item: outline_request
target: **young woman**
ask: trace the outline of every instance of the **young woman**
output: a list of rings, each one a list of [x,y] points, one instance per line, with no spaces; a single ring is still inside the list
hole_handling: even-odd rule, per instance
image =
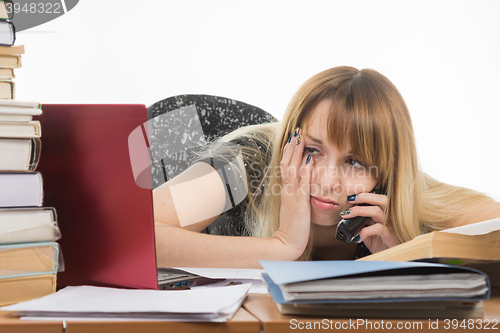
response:
[[[476,191],[441,183],[423,173],[419,167],[410,115],[403,99],[393,84],[381,74],[371,69],[358,70],[350,67],[336,67],[315,75],[302,86],[291,101],[282,122],[243,127],[224,137],[200,153],[189,169],[153,191],[158,261],[158,266],[259,267],[258,260],[351,259],[363,244],[373,253],[409,240],[423,233],[500,217],[500,203]],[[342,218],[352,218],[357,216],[368,216],[368,226],[363,229],[352,243],[344,243],[335,238],[336,227]],[[380,193],[370,193],[376,186]]]

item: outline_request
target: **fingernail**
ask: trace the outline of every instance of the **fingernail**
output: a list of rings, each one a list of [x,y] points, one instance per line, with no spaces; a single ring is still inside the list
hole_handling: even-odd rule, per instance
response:
[[[350,209],[348,209],[343,211],[339,214],[342,216],[344,216],[350,214]]]
[[[306,160],[306,164],[310,164],[309,163],[311,159],[311,155],[308,155],[307,159]]]
[[[357,243],[358,243],[360,239],[360,235],[359,235],[355,237],[354,242]]]
[[[357,200],[357,195],[351,195],[347,197],[348,202],[349,201],[353,201]]]
[[[290,143],[292,138],[292,136],[290,136],[288,140],[288,143]]]
[[[297,127],[294,132],[294,135],[292,136],[297,137],[300,131],[300,129],[301,128]]]
[[[295,144],[299,145],[301,141],[301,135],[298,135],[296,141],[297,139],[297,143]]]

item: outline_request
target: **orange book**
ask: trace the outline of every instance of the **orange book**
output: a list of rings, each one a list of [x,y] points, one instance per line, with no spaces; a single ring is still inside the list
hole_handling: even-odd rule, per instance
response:
[[[0,279],[0,306],[8,305],[41,297],[54,293],[56,289],[56,284],[57,274],[45,274],[43,275],[39,275],[25,276],[12,278]]]
[[[0,246],[0,277],[11,278],[18,276],[37,274],[56,274],[59,266],[59,247],[57,243],[53,242],[47,242],[45,243],[25,243],[6,245]]]
[[[20,68],[21,66],[21,56],[19,55],[9,55],[1,54],[0,52],[0,67],[13,68]]]
[[[25,53],[24,45],[15,45],[11,46],[0,46],[0,55],[20,55]]]

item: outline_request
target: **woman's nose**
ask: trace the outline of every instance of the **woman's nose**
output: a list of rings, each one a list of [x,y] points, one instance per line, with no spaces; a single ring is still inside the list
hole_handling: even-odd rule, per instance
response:
[[[339,171],[337,167],[333,166],[328,167],[323,165],[317,165],[313,170],[313,183],[321,188],[321,192],[326,195],[332,192],[337,192],[342,190],[342,185]]]

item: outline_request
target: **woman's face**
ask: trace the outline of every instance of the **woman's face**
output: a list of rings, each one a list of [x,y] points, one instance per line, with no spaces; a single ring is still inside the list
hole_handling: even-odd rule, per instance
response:
[[[312,159],[314,159],[313,172],[310,187],[311,217],[311,222],[323,226],[334,226],[341,220],[340,212],[352,206],[347,200],[348,196],[364,192],[370,192],[377,184],[378,171],[376,167],[371,167],[365,164],[350,152],[350,148],[348,145],[345,150],[341,151],[334,145],[328,142],[327,121],[330,110],[330,101],[322,101],[315,109],[309,120],[303,127],[301,132],[305,143],[304,154],[310,154]]]

